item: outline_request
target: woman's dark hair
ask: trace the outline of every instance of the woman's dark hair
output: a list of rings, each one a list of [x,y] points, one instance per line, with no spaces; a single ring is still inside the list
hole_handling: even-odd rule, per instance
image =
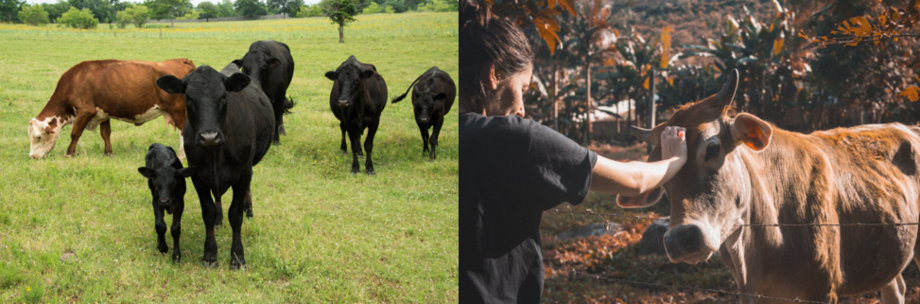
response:
[[[520,28],[511,21],[503,18],[492,18],[489,4],[483,0],[461,0],[460,8],[459,63],[460,103],[467,102],[468,109],[474,112],[481,112],[487,107],[486,102],[491,99],[491,92],[485,89],[483,83],[485,79],[481,79],[483,69],[488,69],[490,65],[494,65],[496,75],[501,79],[505,79],[526,69],[533,61],[534,53],[526,37]]]

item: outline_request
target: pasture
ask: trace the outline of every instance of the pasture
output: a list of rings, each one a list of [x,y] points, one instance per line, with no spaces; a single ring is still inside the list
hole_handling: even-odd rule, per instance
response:
[[[339,152],[340,130],[327,102],[332,84],[323,75],[353,54],[362,62],[375,64],[389,87],[389,100],[403,92],[416,77],[434,64],[457,80],[457,13],[422,13],[410,14],[359,16],[357,22],[345,28],[345,43],[340,45],[335,27],[324,19],[314,18],[212,23],[176,23],[176,29],[111,30],[105,25],[89,31],[1,24],[0,34],[0,130],[0,302],[100,302],[383,303],[431,303],[457,301],[457,243],[458,157],[456,105],[450,112],[441,135],[437,161],[429,162],[422,148],[410,101],[386,105],[375,142],[374,157],[376,176],[359,174],[350,174],[351,155]],[[44,107],[62,73],[83,60],[110,59],[157,61],[181,57],[219,69],[245,53],[253,40],[273,39],[288,43],[297,66],[288,94],[297,104],[284,121],[287,133],[254,170],[252,186],[254,219],[244,220],[242,235],[248,263],[246,271],[229,271],[230,228],[227,222],[216,232],[219,268],[207,270],[200,265],[205,235],[198,198],[189,180],[181,241],[183,261],[178,265],[157,251],[150,193],[143,178],[137,171],[151,142],[177,147],[180,133],[166,127],[162,117],[139,127],[119,121],[111,122],[114,156],[103,157],[103,142],[97,131],[83,133],[74,158],[64,158],[71,128],[65,127],[54,151],[43,160],[28,159],[27,123]],[[228,203],[232,190],[223,196]]]

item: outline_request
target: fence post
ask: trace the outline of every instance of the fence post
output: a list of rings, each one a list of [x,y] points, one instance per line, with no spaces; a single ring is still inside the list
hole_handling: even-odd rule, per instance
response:
[[[656,85],[655,76],[655,67],[652,67],[649,71],[650,76],[649,83],[649,92],[648,107],[649,113],[648,128],[651,129],[655,126],[655,114],[656,110],[654,97],[655,98]],[[650,143],[647,143],[647,154],[650,154],[654,146]]]

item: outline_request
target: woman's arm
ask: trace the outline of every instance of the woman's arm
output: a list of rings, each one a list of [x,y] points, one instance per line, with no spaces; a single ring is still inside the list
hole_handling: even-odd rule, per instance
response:
[[[687,150],[684,137],[685,129],[678,127],[666,127],[661,136],[662,160],[649,163],[636,161],[628,162],[619,162],[600,156],[592,170],[592,182],[589,190],[611,194],[618,194],[628,196],[635,196],[661,186],[675,175],[686,162],[687,158]]]

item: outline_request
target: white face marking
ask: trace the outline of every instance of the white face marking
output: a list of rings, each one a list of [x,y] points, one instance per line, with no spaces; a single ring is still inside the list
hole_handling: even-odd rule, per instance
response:
[[[44,120],[38,120],[34,118],[30,120],[28,130],[30,141],[30,150],[29,154],[31,158],[36,159],[44,157],[53,150],[59,135],[61,129],[66,122],[61,119],[57,116],[46,117]],[[58,122],[49,134],[47,128],[52,121]]]

